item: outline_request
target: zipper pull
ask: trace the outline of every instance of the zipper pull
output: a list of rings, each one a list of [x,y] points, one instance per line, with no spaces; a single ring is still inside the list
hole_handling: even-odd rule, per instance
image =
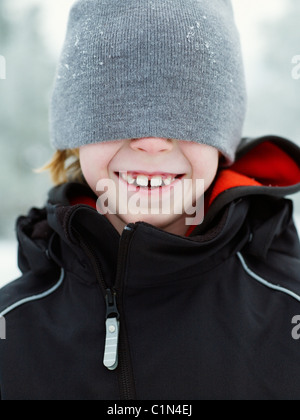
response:
[[[116,292],[110,289],[106,289],[106,310],[107,308],[106,317],[106,334],[105,347],[104,358],[103,362],[105,367],[110,370],[115,370],[118,366],[118,357],[119,337],[120,325],[119,318],[120,320],[120,315],[117,308],[116,299]]]

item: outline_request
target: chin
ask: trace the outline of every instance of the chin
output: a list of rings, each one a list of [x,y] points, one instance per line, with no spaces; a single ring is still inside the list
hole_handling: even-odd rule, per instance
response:
[[[133,223],[142,222],[155,226],[155,227],[163,229],[177,221],[182,218],[182,215],[167,215],[157,214],[159,215],[151,214],[140,214],[138,215],[130,215],[122,216],[123,219],[126,224]]]

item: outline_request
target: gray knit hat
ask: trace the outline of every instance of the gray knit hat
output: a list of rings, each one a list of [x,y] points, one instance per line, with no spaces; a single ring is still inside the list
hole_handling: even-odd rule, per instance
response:
[[[83,145],[114,140],[148,137],[162,137],[207,144],[216,147],[226,156],[228,165],[234,161],[236,150],[241,138],[246,109],[246,94],[244,73],[239,36],[235,24],[230,0],[80,0],[73,5],[70,15],[66,38],[58,68],[50,108],[50,126],[51,140],[54,147],[61,150],[79,147]]]

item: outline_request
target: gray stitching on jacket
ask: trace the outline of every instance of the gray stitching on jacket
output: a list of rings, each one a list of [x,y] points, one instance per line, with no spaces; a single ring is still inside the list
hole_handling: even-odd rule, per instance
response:
[[[282,287],[279,285],[275,285],[271,283],[259,276],[250,269],[247,265],[241,253],[237,253],[237,255],[245,271],[253,278],[260,283],[269,288],[276,291],[284,293],[290,296],[300,302],[300,296],[286,288]]]
[[[50,289],[40,294],[25,298],[11,305],[6,309],[2,312],[0,313],[0,317],[3,317],[17,308],[27,303],[39,300],[44,298],[47,297],[53,293],[62,285],[65,275],[65,273],[63,269],[61,269],[61,274],[58,282]]]

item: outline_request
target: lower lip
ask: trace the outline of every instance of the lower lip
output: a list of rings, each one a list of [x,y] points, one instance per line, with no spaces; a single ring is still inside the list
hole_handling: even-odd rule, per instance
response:
[[[130,184],[122,178],[120,177],[118,173],[115,173],[122,185],[126,186],[128,191],[138,193],[142,195],[147,195],[151,194],[152,195],[160,193],[162,194],[171,191],[171,186],[172,188],[174,187],[183,179],[184,175],[183,175],[179,178],[178,178],[168,186],[167,185],[159,187],[150,188],[146,187],[142,187]]]

